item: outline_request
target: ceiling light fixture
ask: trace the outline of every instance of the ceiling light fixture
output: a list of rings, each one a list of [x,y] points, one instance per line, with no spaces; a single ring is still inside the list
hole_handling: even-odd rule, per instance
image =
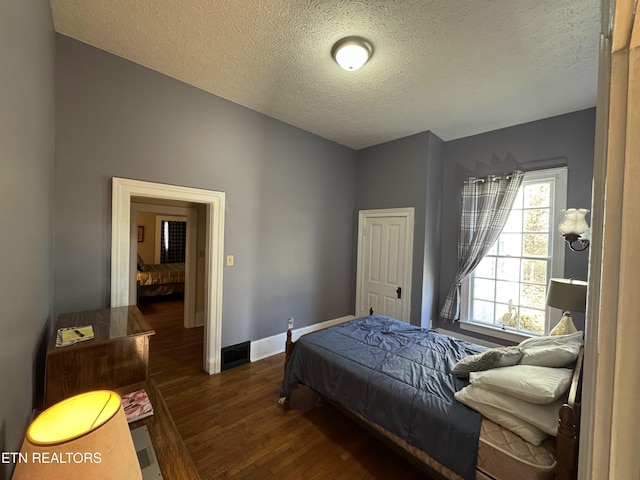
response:
[[[347,37],[336,42],[332,49],[332,55],[336,62],[346,71],[355,71],[362,67],[371,57],[373,53],[373,48],[370,42],[360,37]]]

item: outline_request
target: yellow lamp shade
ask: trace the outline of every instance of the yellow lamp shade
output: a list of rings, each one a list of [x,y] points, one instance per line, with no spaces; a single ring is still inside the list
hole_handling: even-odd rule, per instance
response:
[[[13,479],[18,480],[61,479],[141,479],[142,475],[133,443],[119,395],[109,391],[95,391],[74,396],[55,404],[37,417],[29,427],[21,451],[20,460],[16,465]]]

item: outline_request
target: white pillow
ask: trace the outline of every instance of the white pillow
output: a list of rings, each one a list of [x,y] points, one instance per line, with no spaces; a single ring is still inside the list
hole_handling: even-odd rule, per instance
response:
[[[462,389],[465,391],[464,398],[468,401],[473,401],[478,404],[487,405],[514,416],[530,424],[544,432],[556,437],[559,419],[559,411],[563,403],[562,399],[547,405],[534,404],[502,393],[489,390],[474,385],[470,385]],[[459,396],[457,391],[455,398]]]
[[[573,373],[572,369],[543,367],[530,365],[516,365],[490,370],[470,373],[470,383],[491,390],[501,392],[526,401],[537,404],[548,404],[558,399],[569,389]]]
[[[466,387],[454,394],[455,398],[462,403],[479,412],[485,417],[519,436],[528,442],[534,445],[540,445],[547,436],[547,434],[530,424],[512,415],[492,406],[477,402],[473,398],[473,396],[467,394],[469,387]]]
[[[560,335],[529,338],[521,342],[518,346],[523,350],[523,354],[520,364],[527,365],[533,365],[549,367],[566,367],[576,360],[581,346],[583,345],[583,331],[579,331],[566,335]]]

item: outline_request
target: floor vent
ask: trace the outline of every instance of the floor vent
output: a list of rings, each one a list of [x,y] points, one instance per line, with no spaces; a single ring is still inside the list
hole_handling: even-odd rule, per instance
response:
[[[221,349],[222,361],[221,369],[222,371],[250,362],[250,341],[239,344],[225,347]]]

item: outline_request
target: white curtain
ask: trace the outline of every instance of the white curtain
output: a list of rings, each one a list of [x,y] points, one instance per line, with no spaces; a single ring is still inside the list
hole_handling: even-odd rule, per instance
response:
[[[590,264],[585,373],[583,400],[579,479],[640,479],[640,417],[637,413],[638,394],[640,390],[640,297],[639,293],[640,251],[636,244],[640,236],[640,163],[640,13],[636,14],[636,0],[603,0],[603,34],[601,40],[601,68],[600,72],[592,226],[598,233],[593,239]],[[609,15],[613,18],[613,30],[609,31]]]

